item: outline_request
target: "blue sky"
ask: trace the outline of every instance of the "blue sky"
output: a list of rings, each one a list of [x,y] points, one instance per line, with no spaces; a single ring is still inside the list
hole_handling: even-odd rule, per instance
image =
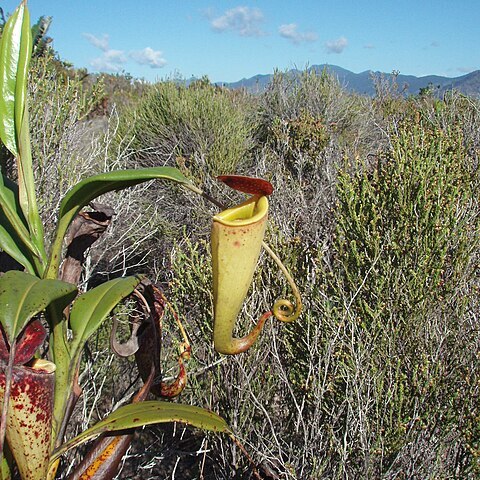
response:
[[[403,74],[423,75],[434,74],[452,77],[480,69],[480,0],[335,0],[282,1],[278,0],[237,1],[201,0],[28,0],[33,22],[41,15],[52,15],[53,21],[49,34],[54,38],[54,46],[62,58],[91,71],[125,72],[152,81],[176,75],[186,77],[207,75],[212,81],[234,81],[260,73],[272,73],[275,68],[282,70],[326,63],[343,67],[358,73],[367,70],[390,72],[397,69]],[[0,6],[7,12],[13,12],[19,1],[0,1]]]

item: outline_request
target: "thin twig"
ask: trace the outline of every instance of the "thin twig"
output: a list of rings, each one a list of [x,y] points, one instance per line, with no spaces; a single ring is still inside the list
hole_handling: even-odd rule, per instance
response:
[[[259,473],[253,460],[246,449],[237,437],[236,437],[232,434],[229,435],[233,441],[240,449],[251,465],[253,474],[257,480],[262,480],[262,478]]]

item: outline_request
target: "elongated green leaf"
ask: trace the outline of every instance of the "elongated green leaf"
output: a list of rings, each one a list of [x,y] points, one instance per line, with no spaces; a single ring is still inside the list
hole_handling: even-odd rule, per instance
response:
[[[31,234],[31,239],[39,255],[43,267],[42,270],[46,267],[46,254],[44,244],[44,238],[43,225],[38,211],[33,173],[28,118],[28,113],[25,102],[25,111],[23,117],[23,121],[18,139],[19,155],[17,158],[17,164],[19,187],[19,200],[21,208],[27,220],[28,227]]]
[[[199,407],[168,402],[160,401],[147,401],[141,403],[125,405],[116,410],[106,418],[63,445],[55,451],[51,458],[51,462],[55,461],[59,457],[68,450],[94,438],[99,435],[106,432],[111,432],[139,427],[158,423],[181,422],[195,427],[214,432],[232,434],[231,430],[223,418],[212,412]]]
[[[25,106],[28,62],[31,55],[32,42],[31,38],[29,14],[26,6],[23,1],[8,20],[4,28],[0,45],[0,138],[7,148],[11,151],[14,156],[18,156],[18,139],[22,123]]]
[[[3,31],[0,43],[0,138],[5,145],[17,159],[19,183],[19,204],[15,205],[10,201],[8,189],[3,181],[0,181],[0,204],[5,218],[2,221],[2,237],[5,251],[31,271],[32,267],[31,259],[26,260],[30,255],[21,254],[13,245],[19,238],[37,258],[45,257],[43,250],[43,233],[39,227],[40,220],[36,206],[31,159],[29,152],[28,119],[25,115],[26,109],[28,66],[31,55],[32,45],[29,14],[26,2],[22,2],[7,22]],[[24,212],[29,223],[25,224],[20,218],[20,211]],[[22,149],[21,144],[26,152],[24,162],[19,155]],[[29,232],[34,232],[33,242]],[[6,227],[4,220],[9,223]]]
[[[22,248],[23,244],[19,241],[18,236],[15,231],[11,228],[9,223],[6,219],[4,213],[0,208],[0,248],[15,260],[23,266],[24,266],[29,273],[35,273],[34,265],[30,258],[29,253]]]
[[[32,37],[30,23],[30,15],[25,1],[24,10],[21,26],[21,32],[18,59],[16,76],[15,97],[15,125],[17,140],[17,147],[20,143],[21,131],[24,127],[24,116],[26,111],[27,93],[28,71],[30,61],[32,52]]]
[[[32,317],[42,311],[51,303],[56,300],[63,303],[63,307],[67,305],[72,301],[76,294],[76,286],[57,280],[43,280],[27,273],[16,271],[9,271],[0,277],[0,321],[4,328],[10,343],[15,339]]]
[[[44,249],[43,228],[38,211],[35,193],[30,144],[27,104],[27,90],[28,68],[32,50],[32,41],[29,12],[23,1],[6,23],[0,43],[0,138],[6,146],[17,159],[20,207],[27,221],[29,235],[25,235],[15,216],[15,211],[5,205],[5,199],[0,197],[5,215],[22,240],[36,256],[41,261],[36,263],[44,270],[46,262],[46,255]]]
[[[84,179],[76,185],[69,191],[61,202],[59,214],[60,218],[70,218],[70,220],[88,203],[101,195],[111,191],[124,189],[154,179],[165,179],[180,183],[189,183],[188,179],[177,169],[172,167],[150,167],[152,168],[113,171],[97,175]]]
[[[70,313],[70,325],[73,333],[72,348],[72,356],[74,357],[79,353],[90,336],[95,332],[117,304],[124,298],[131,294],[135,288],[141,281],[141,277],[137,276],[118,278],[104,283],[85,293],[78,297],[73,306]]]
[[[56,278],[60,259],[60,252],[62,247],[62,243],[68,227],[73,219],[80,211],[85,206],[90,202],[101,195],[112,191],[121,190],[154,179],[163,179],[182,184],[191,184],[188,180],[178,169],[171,167],[153,167],[151,168],[113,171],[97,175],[84,179],[67,192],[60,205],[59,220],[55,237],[51,249],[51,260],[46,273],[46,278]]]
[[[34,273],[32,257],[34,254],[34,247],[30,240],[23,215],[20,208],[18,197],[18,186],[6,177],[0,174],[0,248],[25,267],[30,273]]]

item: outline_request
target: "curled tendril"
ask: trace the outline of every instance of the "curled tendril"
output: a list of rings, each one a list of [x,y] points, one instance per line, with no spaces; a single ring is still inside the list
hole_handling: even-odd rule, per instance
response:
[[[273,314],[277,320],[286,323],[290,323],[296,320],[299,316],[301,312],[301,308],[296,309],[294,305],[288,300],[284,299],[280,299],[275,302],[273,309]]]
[[[153,289],[157,299],[161,299],[164,306],[166,306],[170,311],[180,331],[183,341],[179,347],[179,352],[178,361],[179,371],[174,381],[169,384],[163,381],[160,384],[156,390],[152,389],[152,392],[167,398],[173,398],[179,395],[184,389],[187,383],[187,373],[185,365],[186,361],[190,360],[191,356],[191,347],[186,332],[180,319],[176,311],[172,305],[161,290],[154,286]]]
[[[265,250],[275,262],[284,275],[292,290],[295,300],[295,306],[291,301],[284,299],[280,299],[275,302],[272,310],[275,317],[278,320],[285,323],[291,323],[298,319],[302,310],[302,303],[299,291],[292,277],[277,255],[273,251],[264,241],[262,245]]]

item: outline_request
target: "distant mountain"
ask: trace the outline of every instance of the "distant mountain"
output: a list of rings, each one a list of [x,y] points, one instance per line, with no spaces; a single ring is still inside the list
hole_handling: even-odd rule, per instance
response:
[[[418,77],[411,75],[407,75],[399,74],[396,79],[400,89],[407,94],[418,94],[422,88],[433,87],[441,94],[453,88],[467,95],[476,96],[480,96],[480,69],[462,76],[452,78],[433,75]],[[333,65],[323,64],[309,67],[309,70],[313,70],[320,73],[326,69],[330,73],[337,77],[339,81],[347,90],[361,94],[372,96],[376,93],[372,77],[382,75],[388,80],[392,79],[393,73],[388,73],[374,72],[370,70],[359,73],[354,73],[341,67]],[[256,93],[264,91],[273,78],[273,74],[259,74],[249,78],[245,78],[236,82],[228,83],[216,83],[233,89],[240,88],[244,88],[248,91]],[[291,70],[287,73],[294,75],[299,75],[301,70]]]

